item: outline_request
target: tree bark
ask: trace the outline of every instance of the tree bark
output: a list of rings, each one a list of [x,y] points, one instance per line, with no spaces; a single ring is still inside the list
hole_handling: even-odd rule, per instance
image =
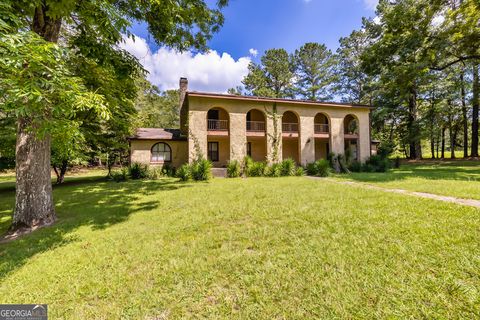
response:
[[[18,125],[16,147],[16,201],[12,224],[9,230],[12,233],[20,229],[29,229],[52,224],[56,219],[52,190],[50,165],[51,147],[51,138],[48,134],[40,137],[37,133],[38,125],[33,119],[33,117],[20,117],[17,119]],[[35,10],[31,27],[32,31],[43,37],[46,41],[53,42],[58,42],[62,19],[60,18],[53,18],[48,16],[48,7],[42,2]]]
[[[441,159],[444,159],[445,157],[445,133],[446,129],[443,127],[442,126],[441,139]]]
[[[460,73],[461,87],[461,92],[462,114],[463,136],[463,157],[466,158],[468,157],[468,119],[466,103],[466,97],[465,86],[464,77],[464,73],[463,69],[461,75]]]
[[[480,105],[479,96],[480,85],[479,82],[479,70],[478,72],[479,66],[476,61],[473,68],[473,99],[472,106],[473,104],[472,112],[473,110],[472,121],[472,134],[471,157],[479,157],[478,151],[479,135],[479,103]]]
[[[53,200],[50,170],[50,138],[49,134],[39,139],[31,129],[34,125],[31,120],[24,118],[18,118],[18,125],[16,151],[16,202],[12,225],[9,231],[14,231],[23,228],[29,228],[52,224],[56,219]]]
[[[410,159],[421,159],[422,157],[420,136],[420,132],[419,127],[417,121],[417,91],[415,87],[410,88],[409,104],[408,106],[409,108],[408,121],[407,125],[408,129],[409,139]]]

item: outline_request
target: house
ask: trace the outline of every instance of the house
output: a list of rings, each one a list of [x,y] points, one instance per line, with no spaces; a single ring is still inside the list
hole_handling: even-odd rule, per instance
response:
[[[256,97],[188,91],[188,82],[186,78],[180,78],[180,129],[148,128],[140,128],[130,140],[131,154],[131,161],[153,165],[158,165],[168,163],[177,168],[185,163],[196,159],[199,153],[212,161],[214,167],[224,167],[229,160],[242,160],[247,154],[257,161],[268,161],[292,158],[301,166],[319,159],[326,158],[329,153],[344,154],[348,149],[352,157],[362,162],[371,156],[370,116],[371,106],[365,105]]]

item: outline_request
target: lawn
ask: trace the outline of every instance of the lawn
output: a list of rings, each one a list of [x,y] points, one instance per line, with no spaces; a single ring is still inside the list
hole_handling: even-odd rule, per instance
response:
[[[153,181],[101,182],[68,185],[54,190],[59,220],[55,226],[39,230],[17,241],[0,245],[0,303],[48,303],[51,318],[80,319],[115,319],[120,318],[147,319],[212,318],[290,319],[311,318],[475,318],[480,316],[480,210],[441,202],[342,185],[324,180],[293,177],[281,178],[217,179],[207,183],[181,183],[171,179]],[[1,232],[7,228],[14,199],[13,191],[0,195]]]
[[[422,161],[422,162],[402,164],[399,169],[394,169],[386,173],[353,173],[346,175],[336,175],[335,178],[344,180],[348,180],[377,185],[382,187],[391,188],[398,188],[413,191],[424,192],[461,198],[474,199],[480,200],[480,161]]]

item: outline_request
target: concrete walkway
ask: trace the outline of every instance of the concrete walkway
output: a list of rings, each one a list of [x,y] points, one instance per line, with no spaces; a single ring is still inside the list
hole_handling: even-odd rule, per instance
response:
[[[350,181],[341,181],[327,178],[313,177],[309,178],[316,179],[324,179],[330,182],[341,184],[350,185],[368,189],[377,190],[386,192],[402,194],[424,198],[453,203],[466,206],[474,207],[480,209],[480,200],[470,199],[465,199],[448,196],[444,196],[422,192],[411,191],[402,189],[390,188],[386,188],[374,185],[356,182]]]

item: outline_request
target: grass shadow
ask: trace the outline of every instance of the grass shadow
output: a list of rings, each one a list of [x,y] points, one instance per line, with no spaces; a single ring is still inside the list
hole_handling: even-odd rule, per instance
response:
[[[150,211],[155,209],[160,205],[156,200],[141,201],[143,196],[153,194],[157,192],[166,192],[190,186],[190,184],[180,183],[172,179],[161,179],[154,181],[131,181],[119,183],[108,181],[99,182],[95,181],[81,183],[77,181],[54,189],[54,196],[58,221],[52,226],[40,229],[11,242],[0,244],[0,279],[2,279],[25,264],[32,256],[79,240],[74,236],[74,231],[80,227],[87,226],[95,230],[104,229],[116,224],[124,222],[133,214],[140,211]],[[10,225],[15,196],[13,191],[0,197],[0,232],[4,234]]]

